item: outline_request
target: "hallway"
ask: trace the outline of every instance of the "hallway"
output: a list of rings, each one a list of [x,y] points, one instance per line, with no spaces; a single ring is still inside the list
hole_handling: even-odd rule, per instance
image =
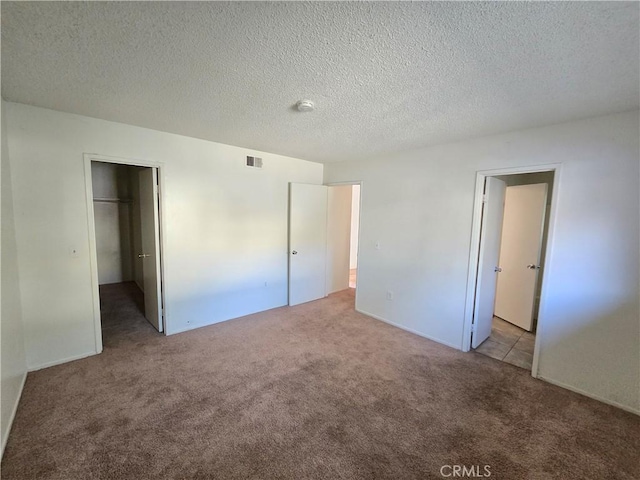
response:
[[[535,333],[529,332],[518,327],[504,320],[494,316],[492,322],[491,336],[475,349],[476,352],[513,365],[531,371],[535,344]]]

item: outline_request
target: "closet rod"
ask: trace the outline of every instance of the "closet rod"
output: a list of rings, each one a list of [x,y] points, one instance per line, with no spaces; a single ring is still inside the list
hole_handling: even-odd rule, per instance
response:
[[[134,202],[130,199],[107,198],[94,198],[93,200],[94,202],[111,203],[131,203]]]

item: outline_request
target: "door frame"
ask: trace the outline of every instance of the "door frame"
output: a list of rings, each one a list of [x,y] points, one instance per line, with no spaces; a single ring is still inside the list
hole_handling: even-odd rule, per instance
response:
[[[159,236],[160,279],[161,285],[160,291],[161,297],[161,303],[163,307],[160,321],[163,327],[162,334],[166,335],[168,320],[168,315],[166,305],[166,288],[164,255],[166,234],[163,218],[164,206],[164,162],[117,157],[98,154],[84,153],[83,158],[84,166],[88,232],[92,297],[94,325],[94,333],[96,353],[101,353],[103,349],[100,307],[97,252],[93,198],[92,169],[91,165],[93,161],[113,164],[142,167],[156,168],[158,177],[159,211],[159,231],[155,233]]]
[[[362,236],[361,234],[362,228],[362,211],[363,185],[363,181],[342,181],[338,182],[334,182],[328,183],[323,184],[328,187],[337,186],[359,185],[360,187],[359,203],[358,207],[359,211],[359,216],[358,235],[357,244],[358,254],[360,253],[361,245],[360,241]],[[359,282],[356,278],[355,299],[355,308],[358,312],[358,300]],[[357,274],[357,278],[359,278],[359,272],[360,260],[358,260]]]
[[[476,171],[476,181],[472,221],[471,238],[465,306],[463,330],[462,351],[467,352],[471,349],[471,337],[476,291],[476,280],[478,272],[478,262],[480,251],[480,233],[484,184],[486,177],[548,172],[554,172],[553,188],[549,218],[549,224],[545,251],[544,272],[548,271],[547,266],[552,263],[554,240],[554,233],[556,226],[556,216],[560,187],[562,165],[558,163]],[[546,275],[543,274],[538,314],[536,335],[531,374],[535,378],[537,379],[540,343],[539,339],[545,327],[547,298]]]

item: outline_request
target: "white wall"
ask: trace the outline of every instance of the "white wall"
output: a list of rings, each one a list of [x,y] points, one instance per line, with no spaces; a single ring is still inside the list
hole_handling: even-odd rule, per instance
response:
[[[360,215],[360,185],[352,185],[352,202],[351,225],[350,250],[350,269],[357,269],[358,244]]]
[[[92,183],[94,202],[94,211],[99,285],[129,281],[134,279],[133,231],[135,231],[132,218],[135,209],[140,207],[133,204],[132,177],[137,177],[137,169],[129,166],[100,162],[92,162]]]
[[[326,290],[328,294],[349,288],[349,273],[352,201],[352,185],[344,186],[328,186],[327,232],[327,269],[326,276],[327,286]]]
[[[167,333],[173,333],[284,305],[287,301],[287,216],[288,182],[322,184],[323,166],[316,163],[110,122],[13,103],[7,103],[8,133],[16,213],[16,232],[28,365],[32,369],[95,353],[93,312],[83,152],[162,162],[165,248],[164,254]],[[264,160],[263,170],[245,167],[245,155],[259,154]],[[78,248],[77,257],[71,254],[71,248]]]
[[[122,261],[120,239],[119,204],[115,203],[95,202],[94,207],[96,238],[99,285],[117,283],[123,282]]]
[[[461,348],[466,295],[474,293],[466,291],[476,171],[482,170],[561,163],[560,182],[556,198],[557,213],[547,254],[547,266],[538,331],[540,377],[640,413],[639,211],[639,111],[629,112],[433,147],[368,161],[330,164],[325,167],[325,182],[363,181],[358,282],[358,309],[457,348]],[[386,291],[394,292],[393,300],[386,300]]]
[[[141,290],[144,291],[143,270],[143,259],[139,258],[138,254],[142,253],[142,240],[141,225],[140,202],[139,175],[139,169],[135,168],[130,168],[130,181],[132,201],[131,207],[132,223],[132,245],[133,267],[133,279]]]
[[[1,379],[0,418],[0,440],[1,444],[0,457],[3,453],[26,376],[27,367],[25,353],[20,300],[19,277],[16,246],[10,165],[8,153],[8,146],[6,134],[5,103],[2,102],[1,141],[1,185],[0,189],[2,226],[1,231],[1,240],[0,271],[1,275],[0,292],[1,303],[0,320],[0,375]]]
[[[120,242],[122,273],[122,281],[132,281],[134,278],[133,232],[132,213],[134,206],[132,202],[133,196],[131,190],[131,177],[135,168],[123,165],[119,165],[117,171],[117,184],[119,191],[118,198],[125,201],[118,204],[118,212],[120,236]]]

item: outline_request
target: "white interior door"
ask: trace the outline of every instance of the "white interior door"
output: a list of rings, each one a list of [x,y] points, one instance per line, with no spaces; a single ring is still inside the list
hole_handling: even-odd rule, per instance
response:
[[[499,264],[502,270],[498,277],[495,305],[495,315],[528,331],[532,330],[535,299],[541,249],[547,193],[547,184],[532,184],[534,185],[511,186],[506,189],[503,225]]]
[[[474,313],[474,327],[472,339],[472,347],[476,348],[490,336],[493,318],[499,253],[506,184],[501,180],[488,176],[485,180],[485,194],[483,204],[479,257]]]
[[[144,168],[139,171],[140,208],[141,226],[141,239],[142,251],[138,255],[142,258],[144,293],[145,316],[150,323],[160,332],[163,332],[160,262],[159,225],[159,217],[157,168]]]
[[[289,208],[289,305],[295,305],[317,299],[326,296],[327,205],[328,194],[326,186],[290,183]]]

